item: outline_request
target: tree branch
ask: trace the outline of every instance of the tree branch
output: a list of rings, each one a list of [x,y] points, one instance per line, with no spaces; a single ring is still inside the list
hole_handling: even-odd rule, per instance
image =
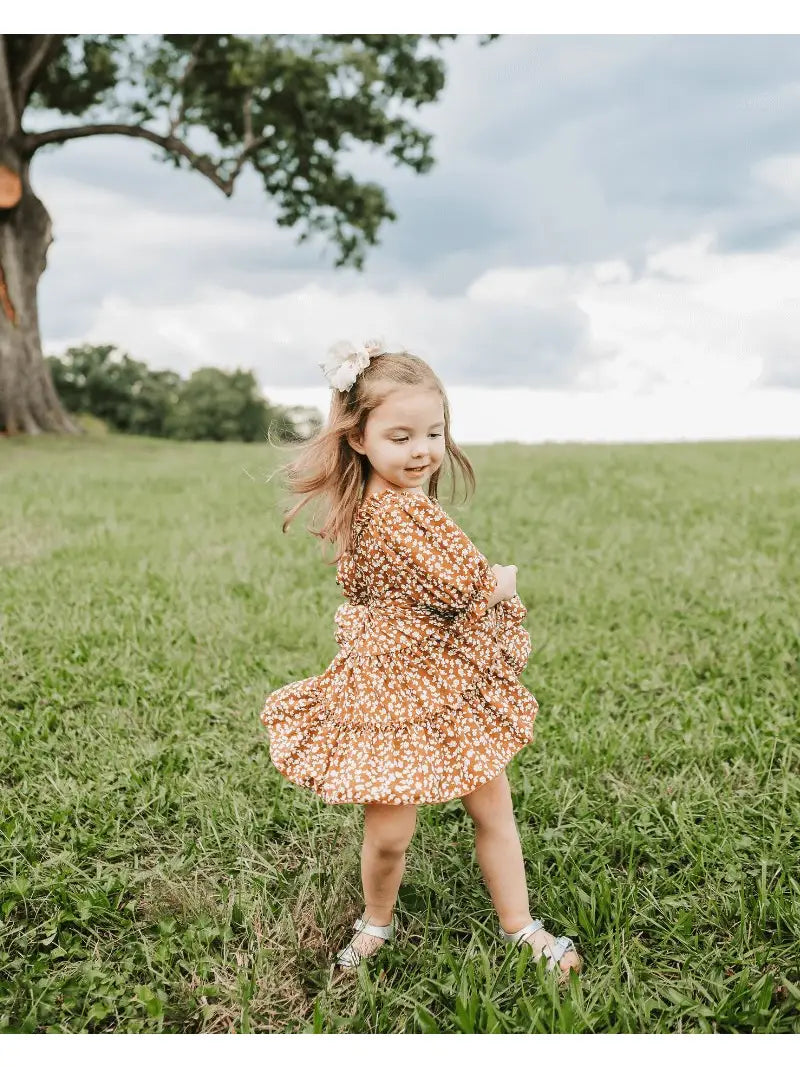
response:
[[[32,35],[32,45],[17,79],[16,104],[18,115],[22,115],[26,105],[36,78],[49,59],[53,56],[60,46],[63,40],[63,35]]]
[[[170,125],[169,135],[172,136],[180,124],[185,112],[185,87],[188,79],[196,67],[200,52],[205,41],[205,35],[199,35],[194,45],[186,66],[179,83],[178,90],[180,93],[180,100],[177,112]]]
[[[243,149],[236,161],[228,180],[233,184],[241,171],[244,164],[251,155],[268,142],[268,138],[264,136],[255,137],[253,132],[252,109],[254,90],[250,89],[245,98],[243,105],[243,124],[244,130]]]
[[[268,143],[268,137],[261,137],[253,140],[245,147],[236,160],[232,171],[228,180],[232,186],[240,173],[244,164],[253,153]]]
[[[69,127],[25,135],[22,139],[21,151],[28,159],[40,148],[49,144],[61,144],[73,139],[99,135],[121,135],[147,140],[187,160],[193,168],[206,177],[228,197],[232,195],[234,182],[246,157],[258,146],[258,142],[254,142],[242,152],[235,162],[233,174],[227,178],[222,175],[209,157],[196,153],[177,137],[159,134],[144,127],[122,124],[95,124]]]
[[[254,92],[253,88],[248,90],[244,100],[243,108],[244,147],[248,149],[255,140],[253,132],[252,115],[252,108]]]

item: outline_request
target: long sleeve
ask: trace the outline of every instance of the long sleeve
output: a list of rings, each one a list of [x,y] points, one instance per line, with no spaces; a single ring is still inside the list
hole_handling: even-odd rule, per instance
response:
[[[415,602],[447,617],[464,617],[477,620],[487,613],[490,598],[496,586],[496,579],[486,558],[436,501],[420,494],[393,493],[391,504],[381,515],[381,541],[397,585],[402,594]]]

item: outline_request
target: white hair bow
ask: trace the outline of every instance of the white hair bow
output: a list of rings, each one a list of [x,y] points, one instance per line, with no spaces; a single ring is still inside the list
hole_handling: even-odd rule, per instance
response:
[[[367,367],[371,359],[385,350],[380,340],[369,340],[359,348],[346,341],[338,341],[329,350],[327,359],[319,364],[332,388],[345,392],[351,388],[360,372]]]

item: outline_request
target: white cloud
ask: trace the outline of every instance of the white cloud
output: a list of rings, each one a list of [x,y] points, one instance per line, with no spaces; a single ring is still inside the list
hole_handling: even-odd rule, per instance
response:
[[[140,304],[124,297],[105,297],[85,338],[98,343],[109,338],[153,367],[170,367],[185,373],[200,365],[251,366],[265,387],[311,387],[320,376],[318,365],[332,341],[345,337],[357,344],[372,336],[382,337],[389,347],[405,347],[428,359],[446,383],[502,387],[497,365],[511,367],[516,385],[646,394],[673,389],[732,398],[760,384],[789,384],[787,358],[793,338],[800,336],[800,301],[794,299],[791,279],[800,277],[800,239],[772,252],[719,254],[710,233],[700,233],[692,240],[652,250],[638,278],[620,261],[527,269],[495,268],[485,272],[462,295],[437,298],[411,283],[383,293],[367,286],[341,293],[314,282],[288,293],[264,297],[207,284],[178,302]]]
[[[121,296],[104,297],[84,340],[94,344],[109,339],[154,367],[170,367],[184,372],[209,362],[222,367],[253,366],[262,382],[299,386],[310,384],[318,377],[317,361],[322,359],[329,345],[341,337],[358,344],[373,336],[382,337],[389,347],[409,349],[428,359],[444,377],[491,383],[509,367],[503,358],[514,347],[524,355],[530,354],[530,367],[515,366],[519,379],[540,377],[542,383],[563,379],[557,357],[560,350],[564,366],[571,366],[573,327],[568,320],[562,329],[558,316],[536,307],[498,311],[466,296],[438,299],[411,283],[385,293],[367,287],[351,292],[338,292],[313,282],[292,292],[267,297],[207,284],[178,302],[143,304]],[[61,350],[65,341],[53,338],[49,347]],[[520,327],[529,329],[530,339],[520,338]],[[541,353],[544,361],[537,371],[536,353]]]
[[[576,373],[573,384],[587,388],[623,388],[646,392],[664,386],[744,390],[763,378],[771,382],[773,360],[781,361],[783,384],[788,384],[784,362],[789,337],[800,337],[800,302],[796,278],[800,277],[800,239],[795,238],[778,249],[766,252],[718,253],[713,233],[703,232],[686,241],[652,249],[638,278],[620,260],[566,267],[490,270],[472,284],[468,295],[487,303],[537,304],[563,308],[572,303],[589,317],[589,342],[583,350],[595,354]],[[800,386],[800,349],[797,345],[796,381]]]
[[[251,247],[257,240],[269,244],[293,245],[293,241],[268,218],[254,219],[224,213],[176,213],[136,199],[125,193],[91,185],[69,178],[52,177],[46,181],[47,207],[55,219],[54,228],[56,240],[69,244],[71,255],[89,251],[97,257],[128,257],[133,254],[152,261],[152,256],[166,249],[182,248],[194,254],[203,247]]]
[[[778,192],[795,204],[800,203],[800,154],[772,156],[758,162],[753,169],[753,176],[770,189]]]

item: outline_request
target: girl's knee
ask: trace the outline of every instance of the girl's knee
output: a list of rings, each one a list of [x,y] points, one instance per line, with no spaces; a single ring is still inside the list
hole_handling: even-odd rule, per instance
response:
[[[461,798],[465,809],[476,825],[494,825],[513,819],[513,807],[511,797],[510,786],[504,769],[500,774],[469,794]]]
[[[374,854],[383,859],[399,859],[404,856],[407,850],[409,842],[407,838],[398,838],[387,837],[383,838],[372,838],[368,840],[367,844]]]
[[[416,805],[365,805],[365,843],[380,855],[387,857],[398,857],[404,854],[413,836],[416,824]]]

